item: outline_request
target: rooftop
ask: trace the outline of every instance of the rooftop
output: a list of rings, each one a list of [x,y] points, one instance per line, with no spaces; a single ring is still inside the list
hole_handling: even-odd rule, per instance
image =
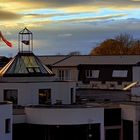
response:
[[[58,56],[53,55],[55,56],[39,56],[39,59],[46,65],[52,65],[57,67],[58,66],[78,66],[80,64],[91,64],[95,65],[93,64],[100,65],[133,65],[137,64],[140,60],[140,55],[116,55],[110,56],[112,55],[108,56],[99,56],[83,55],[75,55],[71,56],[65,55],[67,56],[62,56],[56,55]]]

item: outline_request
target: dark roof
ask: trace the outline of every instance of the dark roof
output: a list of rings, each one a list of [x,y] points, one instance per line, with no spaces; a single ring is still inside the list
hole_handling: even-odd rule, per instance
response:
[[[46,56],[46,60],[44,56],[43,62],[45,65],[49,65],[49,64],[53,66],[54,67],[59,67],[63,66],[61,67],[70,66],[75,66],[75,67],[79,65],[80,64],[99,65],[136,65],[139,61],[140,63],[140,55],[122,55],[106,56],[99,56],[83,55],[75,55],[73,56],[68,56],[62,57],[58,59],[57,58],[55,55],[54,58],[56,58],[55,61],[51,62],[53,61],[47,61],[49,60]],[[53,56],[51,56],[51,60],[53,59]],[[42,62],[42,59],[41,60]]]

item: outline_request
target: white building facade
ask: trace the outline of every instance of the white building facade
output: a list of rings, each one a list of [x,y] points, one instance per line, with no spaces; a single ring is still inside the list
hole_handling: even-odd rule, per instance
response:
[[[12,140],[12,126],[13,118],[12,105],[11,103],[1,102],[0,103],[0,139],[3,140]]]

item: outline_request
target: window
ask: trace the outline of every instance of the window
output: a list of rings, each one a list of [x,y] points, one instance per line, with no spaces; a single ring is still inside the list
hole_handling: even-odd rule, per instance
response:
[[[34,73],[34,71],[32,67],[28,67],[27,69],[29,73]]]
[[[40,71],[39,67],[27,67],[28,72],[31,73],[40,73]]]
[[[92,70],[86,70],[86,77],[92,77]]]
[[[71,104],[75,103],[74,102],[74,88],[71,88],[70,91],[71,91],[70,94],[71,100]]]
[[[35,67],[34,70],[36,73],[40,73],[41,72],[39,67]]]
[[[99,76],[99,70],[92,70],[92,77],[94,78],[98,78]]]
[[[18,90],[14,89],[5,89],[4,92],[4,101],[10,101],[14,104],[17,104],[18,100],[17,98],[18,96]]]
[[[58,72],[58,76],[59,80],[64,80],[64,70],[59,70]]]
[[[51,104],[51,89],[39,89],[39,104]]]
[[[71,71],[69,70],[58,70],[58,79],[61,80],[70,80],[71,78],[70,79],[71,75]]]
[[[121,109],[119,108],[111,108],[109,109],[110,108],[104,110],[104,125],[106,126],[110,126],[121,125]]]
[[[98,78],[99,76],[99,70],[86,70],[86,77],[89,78]]]
[[[122,78],[127,77],[127,75],[128,71],[126,70],[113,70],[112,78],[113,77],[115,77],[120,78],[118,77]]]
[[[5,133],[10,133],[11,131],[11,121],[8,117],[8,119],[5,119]]]
[[[70,80],[70,77],[71,73],[70,75],[70,70],[65,70],[65,80]]]

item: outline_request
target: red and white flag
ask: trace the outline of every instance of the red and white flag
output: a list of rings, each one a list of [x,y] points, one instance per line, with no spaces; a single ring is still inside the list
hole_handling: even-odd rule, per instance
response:
[[[5,42],[7,46],[12,47],[13,47],[12,43],[7,40],[2,34],[0,30],[0,39],[3,39],[1,40]]]

